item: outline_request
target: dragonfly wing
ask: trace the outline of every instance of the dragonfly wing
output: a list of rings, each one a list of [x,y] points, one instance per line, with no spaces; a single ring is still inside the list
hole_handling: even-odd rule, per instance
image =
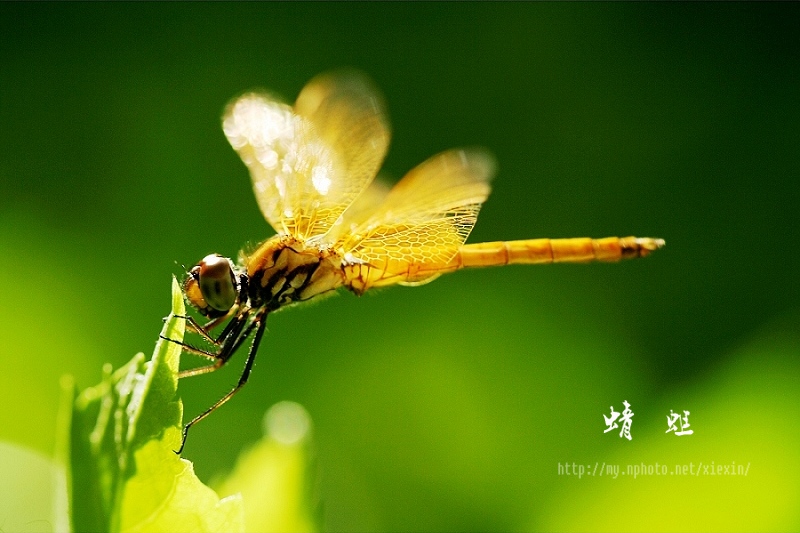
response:
[[[330,194],[320,200],[317,210],[317,226],[310,236],[322,236],[329,231],[348,207],[365,191],[376,176],[386,154],[390,139],[390,127],[381,94],[368,77],[354,70],[341,70],[316,76],[303,88],[295,104],[295,110],[298,115],[305,118],[312,124],[322,143],[335,153],[340,166],[340,172],[332,182]]]
[[[334,243],[341,240],[350,234],[357,232],[359,226],[376,212],[380,209],[391,189],[391,185],[379,174],[346,210],[339,218],[330,232],[326,235],[326,241]]]
[[[395,283],[416,283],[437,274],[457,252],[473,228],[481,205],[486,199],[490,191],[489,181],[495,172],[494,158],[485,151],[479,149],[448,150],[431,158],[408,173],[390,192],[381,206],[348,235],[344,236],[337,247],[350,264],[368,266],[369,274],[365,274],[365,268],[357,268],[358,275],[370,277],[365,286]]]
[[[369,184],[376,174],[385,155],[390,136],[388,123],[379,94],[366,77],[353,71],[321,75],[311,80],[301,92],[293,108],[265,94],[248,93],[233,101],[228,107],[223,118],[223,128],[229,141],[249,168],[257,201],[264,216],[277,231],[305,240],[325,235],[345,210]]]

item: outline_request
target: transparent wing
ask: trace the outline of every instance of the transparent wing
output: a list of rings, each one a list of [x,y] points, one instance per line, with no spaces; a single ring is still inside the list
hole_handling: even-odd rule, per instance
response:
[[[360,74],[348,71],[321,75],[310,81],[301,92],[294,107],[290,107],[265,94],[247,93],[229,105],[223,118],[223,128],[229,141],[249,169],[257,201],[264,216],[277,231],[304,240],[325,235],[345,210],[369,184],[376,174],[385,155],[389,140],[389,128],[379,93],[367,78]]]
[[[380,207],[340,241],[337,246],[348,262],[369,265],[373,276],[378,276],[387,282],[415,282],[435,274],[437,270],[447,264],[467,238],[477,219],[478,211],[490,192],[489,181],[494,174],[495,166],[493,158],[487,152],[477,149],[449,151],[436,155],[412,170],[392,189]],[[371,280],[369,285],[378,284]]]
[[[330,243],[335,243],[343,239],[348,235],[356,232],[361,224],[381,208],[383,203],[391,190],[391,185],[379,174],[348,208],[344,212],[336,222],[331,230],[326,236],[326,241]]]

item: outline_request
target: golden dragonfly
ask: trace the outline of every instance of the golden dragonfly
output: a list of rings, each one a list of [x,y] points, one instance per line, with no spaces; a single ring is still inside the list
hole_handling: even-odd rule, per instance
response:
[[[389,145],[390,130],[381,94],[365,75],[349,70],[318,75],[302,89],[293,107],[263,93],[249,92],[229,103],[223,115],[223,132],[249,170],[256,199],[264,217],[277,233],[250,252],[242,252],[237,263],[218,254],[208,255],[189,271],[182,286],[187,303],[210,321],[202,325],[189,316],[180,317],[213,348],[207,351],[179,341],[184,350],[212,360],[211,364],[179,372],[181,378],[215,371],[225,365],[248,338],[252,338],[245,365],[236,387],[183,427],[182,452],[189,429],[231,398],[248,380],[270,312],[344,288],[358,295],[374,287],[421,284],[462,268],[503,265],[620,260],[645,256],[664,245],[661,239],[632,237],[541,239],[464,244],[490,191],[489,182],[496,170],[491,154],[479,148],[452,149],[434,156],[411,170],[391,189],[375,179]],[[226,324],[216,337],[211,331]]]

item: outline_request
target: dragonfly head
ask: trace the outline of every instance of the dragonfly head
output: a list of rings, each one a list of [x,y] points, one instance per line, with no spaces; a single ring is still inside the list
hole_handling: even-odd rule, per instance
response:
[[[189,304],[193,306],[202,314],[213,318],[225,315],[237,301],[240,301],[244,292],[243,281],[238,280],[234,265],[230,259],[217,254],[209,254],[190,270],[183,284],[184,293]]]

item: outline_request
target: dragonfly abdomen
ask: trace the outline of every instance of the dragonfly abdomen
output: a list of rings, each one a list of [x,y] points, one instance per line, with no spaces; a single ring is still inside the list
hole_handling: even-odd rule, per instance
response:
[[[583,238],[555,239],[536,239],[512,241],[501,241],[464,245],[450,262],[448,270],[472,267],[500,266],[511,264],[533,264],[602,261],[614,261],[645,256],[664,245],[664,241],[660,239],[629,237],[610,237],[601,239]]]

